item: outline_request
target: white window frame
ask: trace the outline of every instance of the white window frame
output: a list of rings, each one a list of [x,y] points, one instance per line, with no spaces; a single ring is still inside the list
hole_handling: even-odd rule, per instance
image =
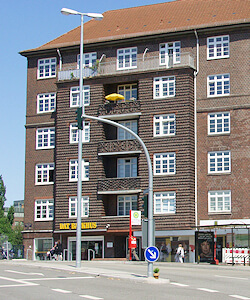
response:
[[[159,46],[159,64],[162,65],[166,65],[169,67],[173,64],[177,64],[181,62],[181,42],[179,41],[174,41],[176,42],[161,43]],[[172,52],[170,55],[169,52]]]
[[[84,218],[89,217],[89,197],[87,196],[83,196],[81,199],[81,217]],[[69,218],[77,218],[77,197],[69,197]]]
[[[120,94],[124,96],[124,100],[119,100],[116,102],[132,101],[136,101],[138,97],[138,88],[136,83],[132,83],[134,84],[118,85],[117,90],[118,94]]]
[[[208,152],[208,173],[211,174],[226,173],[230,173],[231,171],[231,153],[228,149],[227,151],[218,151]]]
[[[132,69],[137,68],[137,47],[128,47],[130,48],[125,48],[117,49],[117,70],[121,70]]]
[[[78,159],[71,159],[69,162],[69,181],[72,182],[76,182],[78,179]],[[82,181],[89,181],[89,161],[82,160]]]
[[[219,74],[215,75],[209,75],[207,78],[207,97],[216,97],[229,96],[230,94],[230,74]]]
[[[117,161],[117,178],[124,178],[137,177],[137,158],[135,157],[129,157],[125,158],[118,158]],[[129,176],[126,176],[126,174],[129,169]]]
[[[230,112],[218,112],[214,113],[209,113],[208,116],[208,135],[213,135],[226,134],[230,133]]]
[[[118,195],[117,198],[117,216],[129,216],[129,210],[137,210],[137,203],[138,199],[137,195]],[[122,214],[120,208],[122,208],[123,213]]]
[[[154,175],[172,175],[176,174],[176,156],[175,152],[171,152],[169,153],[155,153],[153,157],[154,165]]]
[[[166,98],[171,97],[175,97],[175,76],[167,76],[165,77],[155,77],[153,83],[153,95],[154,99]]]
[[[50,58],[38,59],[37,75],[37,79],[53,78],[56,77],[56,71],[57,61],[56,57],[54,57]]]
[[[208,194],[208,213],[231,213],[231,190],[220,190],[216,191],[209,191]]]
[[[118,123],[126,127],[131,130],[135,133],[137,134],[138,132],[138,124],[137,120],[129,120],[125,121],[119,121]],[[135,137],[123,129],[118,127],[117,130],[117,139],[120,140],[128,140],[135,139]]]
[[[176,212],[176,192],[174,191],[170,191],[166,192],[155,192],[154,195],[154,214],[175,214]]]
[[[50,163],[46,164],[37,164],[35,170],[35,184],[38,185],[47,185],[54,184],[54,163]],[[50,181],[51,177],[50,172],[53,171],[52,180],[53,181]]]
[[[37,113],[39,114],[43,113],[47,113],[52,112],[56,110],[56,93],[54,92],[52,93],[48,93],[38,94],[37,97]]]
[[[154,137],[155,137],[174,136],[176,133],[176,118],[175,114],[168,114],[164,115],[155,115],[154,118],[154,123],[153,127]]]
[[[97,52],[92,52],[88,53],[84,53],[83,56],[83,68],[86,67],[93,67],[91,66],[95,65],[97,58]],[[79,69],[80,65],[80,54],[78,54],[77,57],[77,69]]]
[[[46,149],[51,149],[55,147],[55,128],[53,127],[49,128],[38,128],[36,131],[36,148],[37,150]]]
[[[54,219],[54,200],[52,199],[45,199],[47,200],[41,199],[43,200],[36,200],[35,203],[35,216],[34,220],[37,221],[50,221]],[[40,213],[38,212],[40,211]],[[38,214],[39,213],[39,216]]]
[[[77,87],[71,87],[70,92],[70,107],[79,107],[80,99],[80,90],[79,86],[75,86]],[[90,104],[90,86],[88,85],[84,85],[83,88],[83,105],[85,106],[89,106]]]
[[[70,125],[70,129],[69,140],[70,144],[78,144],[79,138],[79,132],[77,123],[71,123]],[[84,121],[84,123],[82,133],[82,143],[85,143],[90,142],[90,122],[88,121]]]
[[[229,35],[225,35],[221,36],[217,36],[209,37],[207,39],[207,60],[219,59],[223,58],[227,58],[230,56],[229,49],[230,42]]]

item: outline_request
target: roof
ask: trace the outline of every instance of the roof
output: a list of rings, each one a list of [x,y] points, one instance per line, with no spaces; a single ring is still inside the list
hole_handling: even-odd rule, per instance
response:
[[[84,42],[85,44],[123,39],[155,34],[176,32],[195,29],[235,24],[248,23],[250,20],[250,0],[176,0],[176,1],[150,5],[107,11],[103,13],[104,17],[102,21],[90,20],[84,24]],[[20,52],[24,55],[30,52],[66,47],[80,44],[80,26],[72,30],[45,44],[37,48]]]

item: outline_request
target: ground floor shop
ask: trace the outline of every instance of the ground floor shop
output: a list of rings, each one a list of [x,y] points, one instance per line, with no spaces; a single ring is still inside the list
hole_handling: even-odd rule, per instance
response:
[[[189,263],[201,262],[208,263],[213,263],[215,256],[218,262],[231,263],[238,263],[249,262],[250,236],[250,219],[248,224],[222,224],[213,225],[209,224],[200,225],[193,230],[173,230],[155,231],[155,244],[159,251],[159,261],[164,262],[172,262],[176,261],[176,250],[181,243],[184,249],[184,262]],[[87,228],[82,230],[81,239],[81,260],[116,258],[114,259],[128,259],[129,255],[128,241],[129,231],[113,230],[112,232],[109,228],[103,229],[99,229],[93,224],[85,224]],[[63,247],[63,260],[76,260],[76,230],[64,226],[62,230],[52,232],[42,233],[30,231],[24,234],[25,255],[27,259],[40,260],[48,259],[47,252],[52,248],[56,241],[60,241]],[[133,236],[136,237],[137,248],[135,250],[137,255],[133,255],[133,259],[144,260],[144,252],[145,246],[143,240],[142,231],[133,231]]]

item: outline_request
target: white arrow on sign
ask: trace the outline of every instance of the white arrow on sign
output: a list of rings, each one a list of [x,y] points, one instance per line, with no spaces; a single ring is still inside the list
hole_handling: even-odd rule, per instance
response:
[[[156,257],[156,252],[152,251],[149,249],[148,252],[149,252],[151,256],[150,257],[151,259],[155,259]]]

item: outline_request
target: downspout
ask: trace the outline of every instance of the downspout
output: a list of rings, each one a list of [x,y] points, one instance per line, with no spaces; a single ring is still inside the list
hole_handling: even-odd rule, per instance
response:
[[[59,69],[61,72],[62,68],[62,57],[59,49],[57,49],[57,52],[59,56]]]
[[[196,39],[196,71],[194,71],[194,133],[195,153],[195,225],[197,228],[198,224],[198,194],[197,196],[198,188],[198,183],[197,164],[197,76],[199,72],[199,38],[196,30],[194,30],[195,35]]]

